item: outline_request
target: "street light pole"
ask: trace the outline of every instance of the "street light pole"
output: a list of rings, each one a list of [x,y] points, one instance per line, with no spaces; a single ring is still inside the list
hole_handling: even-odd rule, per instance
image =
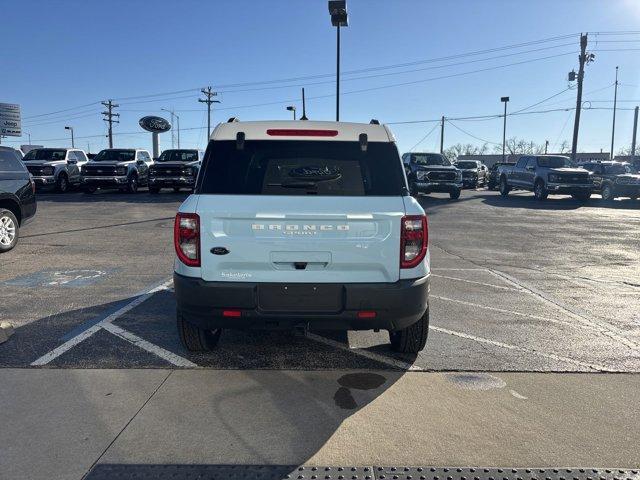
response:
[[[71,134],[72,148],[75,148],[74,141],[74,132],[73,127],[69,126],[65,126],[64,128],[68,130],[70,130]]]
[[[180,126],[179,117],[175,112],[174,110],[168,109],[163,107],[159,110],[168,112],[171,116],[171,122],[173,127],[174,123],[174,117],[178,120],[175,123],[177,127],[177,148],[180,148]],[[174,138],[173,129],[172,132],[171,138],[172,146],[172,150],[174,147]]]
[[[503,132],[503,136],[502,155],[502,159],[503,163],[506,162],[505,152],[506,140],[506,128],[507,108],[507,104],[509,100],[509,96],[504,96],[506,97],[501,97],[501,102],[505,103],[504,104],[504,111]]]
[[[348,27],[348,16],[346,8],[346,0],[329,0],[328,5],[332,25],[336,27],[337,31],[336,36],[337,41],[336,44],[337,49],[336,58],[336,121],[339,121],[339,105],[340,83],[340,27]]]
[[[293,113],[293,119],[295,122],[296,118],[296,107],[294,106],[288,106],[287,105],[286,110],[294,112]]]

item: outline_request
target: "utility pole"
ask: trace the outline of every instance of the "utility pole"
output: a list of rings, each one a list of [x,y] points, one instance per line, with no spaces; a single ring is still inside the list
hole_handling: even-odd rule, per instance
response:
[[[548,150],[549,140],[545,140],[545,156],[548,152]]]
[[[107,111],[103,111],[102,114],[104,116],[103,120],[109,123],[108,130],[109,148],[113,148],[113,140],[112,123],[119,123],[119,120],[113,120],[113,117],[118,117],[121,115],[117,113],[113,113],[113,109],[120,106],[111,100],[101,102],[107,109]]]
[[[442,116],[441,121],[441,130],[440,149],[440,153],[443,154],[444,136],[444,132],[445,116]]]
[[[301,116],[300,120],[307,120],[309,119],[306,117],[306,109],[305,94],[305,90],[303,86],[302,88],[302,107],[303,109],[302,114],[302,118]]]
[[[582,95],[585,64],[593,60],[595,56],[594,54],[587,54],[586,50],[588,39],[587,34],[581,34],[580,43],[581,52],[579,56],[579,69],[577,77],[577,91],[576,108],[574,126],[571,157],[572,163],[575,163],[576,159],[577,146],[579,129],[580,118],[582,99]]]
[[[506,142],[506,128],[507,108],[507,104],[510,99],[510,97],[506,96],[505,97],[501,97],[501,102],[505,103],[504,104],[504,110],[503,131],[503,135],[502,156],[502,163],[506,162],[505,152]]]
[[[205,89],[201,89],[201,93],[207,97],[204,99],[198,99],[199,102],[208,104],[207,105],[208,118],[207,125],[207,129],[208,133],[207,142],[211,134],[211,103],[220,103],[220,101],[211,99],[216,96],[217,96],[217,92],[212,91],[212,87],[209,86]]]
[[[638,119],[639,108],[637,105],[634,110],[634,122],[632,140],[632,146],[631,151],[632,161],[635,161],[636,138]]]
[[[610,159],[613,160],[614,156],[614,146],[615,130],[616,112],[617,100],[618,78],[618,66],[616,66],[615,88],[614,91],[614,99],[613,114],[612,129],[611,150]]]

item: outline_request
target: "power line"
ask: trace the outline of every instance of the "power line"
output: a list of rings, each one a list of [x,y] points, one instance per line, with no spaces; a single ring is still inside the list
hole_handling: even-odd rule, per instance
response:
[[[446,119],[447,123],[448,123],[455,128],[461,132],[477,140],[483,141],[483,142],[495,145],[501,146],[502,144],[488,140],[478,137],[465,130],[464,130],[453,123],[448,119]]]
[[[519,110],[517,110],[511,113],[517,113],[522,112],[539,105],[566,92],[570,90],[570,88],[567,88],[563,90],[540,101]]]
[[[417,146],[429,137],[438,126],[438,123],[436,123],[430,131],[423,137],[412,147],[408,150],[410,151],[413,151]],[[439,121],[440,120],[436,121],[439,122]]]

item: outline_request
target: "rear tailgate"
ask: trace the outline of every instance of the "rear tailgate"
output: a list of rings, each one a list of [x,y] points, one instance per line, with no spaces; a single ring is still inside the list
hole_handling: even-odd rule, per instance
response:
[[[399,279],[400,239],[400,224],[404,211],[402,196],[371,197],[342,197],[262,195],[250,197],[239,195],[200,195],[197,210],[201,220],[202,279],[210,281],[317,283],[351,283],[394,282]]]

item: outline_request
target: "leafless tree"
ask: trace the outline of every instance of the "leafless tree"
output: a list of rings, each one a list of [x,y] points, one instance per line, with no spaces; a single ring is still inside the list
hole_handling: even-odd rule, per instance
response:
[[[488,146],[485,142],[483,145],[479,146],[468,143],[469,144],[464,144],[458,143],[444,150],[444,154],[450,161],[454,161],[461,155],[481,155],[487,153],[488,149]]]

